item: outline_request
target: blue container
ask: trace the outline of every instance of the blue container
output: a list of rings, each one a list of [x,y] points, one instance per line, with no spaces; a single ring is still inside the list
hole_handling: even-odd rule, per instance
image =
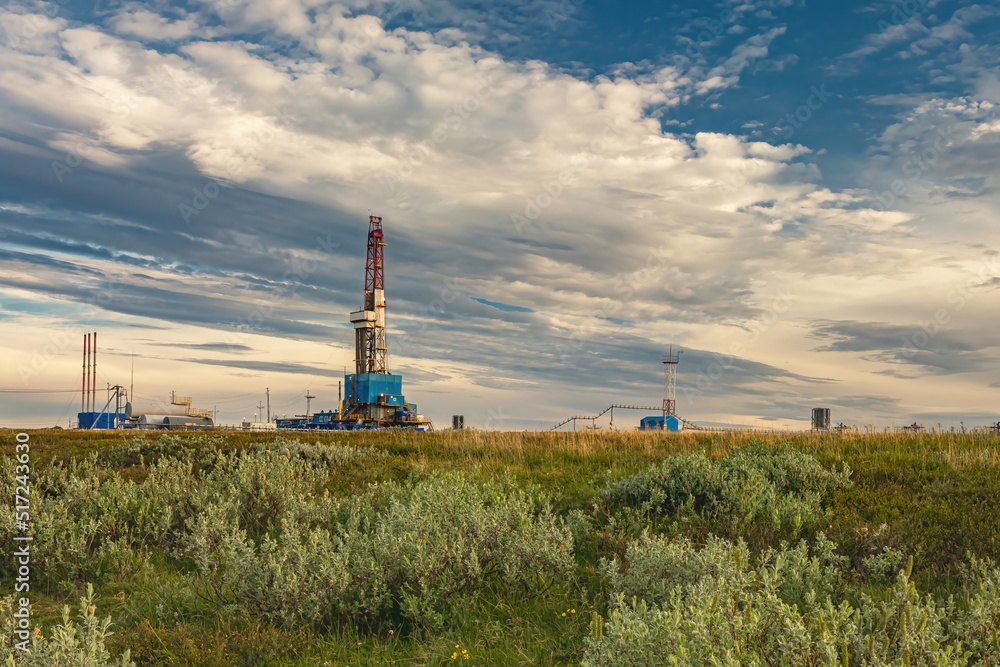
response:
[[[678,432],[680,429],[680,422],[677,416],[666,416],[666,424],[663,416],[654,416],[643,418],[640,422],[640,430],[644,431],[651,430],[662,430],[670,432]]]
[[[306,427],[306,418],[302,417],[294,417],[292,418],[281,418],[276,420],[277,429],[301,429]]]
[[[95,412],[82,412],[78,414],[78,428],[83,429],[97,428],[100,429],[111,429],[115,428],[115,414],[108,412],[103,413]],[[118,413],[118,425],[123,425],[127,424],[125,413]]]
[[[347,390],[348,397],[352,399],[354,404],[374,404],[379,402],[380,395],[402,396],[402,377],[398,375],[392,375],[377,373],[366,373],[364,374],[350,374],[345,376],[345,386]]]

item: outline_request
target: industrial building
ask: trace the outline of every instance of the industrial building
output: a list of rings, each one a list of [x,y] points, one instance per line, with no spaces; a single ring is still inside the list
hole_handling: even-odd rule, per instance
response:
[[[128,401],[130,390],[118,385],[108,388],[108,400],[101,409],[97,409],[96,381],[97,357],[97,332],[84,335],[83,358],[83,373],[81,389],[81,410],[77,416],[77,427],[81,429],[122,429],[127,428],[185,430],[214,428],[214,416],[211,411],[193,408],[191,397],[179,397],[172,391],[170,402],[138,404]]]

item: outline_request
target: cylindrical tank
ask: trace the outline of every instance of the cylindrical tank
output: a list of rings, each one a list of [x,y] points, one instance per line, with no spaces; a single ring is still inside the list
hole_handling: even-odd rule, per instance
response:
[[[183,416],[187,415],[188,406],[162,403],[134,403],[130,401],[126,403],[125,411],[127,419],[137,419],[144,414],[165,416],[172,415]]]
[[[830,409],[828,408],[813,408],[812,413],[812,426],[813,430],[829,430],[831,422]]]
[[[163,420],[163,427],[168,428],[199,427],[210,427],[214,425],[213,420],[206,417],[178,416],[165,416]]]
[[[140,428],[163,428],[168,415],[142,414],[138,416]]]

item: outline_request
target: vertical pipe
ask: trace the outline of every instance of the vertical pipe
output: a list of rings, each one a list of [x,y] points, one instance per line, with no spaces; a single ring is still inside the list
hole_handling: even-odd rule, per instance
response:
[[[81,391],[81,413],[85,412],[85,391],[86,371],[87,351],[88,335],[85,333],[84,340],[82,366]]]
[[[96,407],[96,373],[97,363],[96,359],[97,349],[97,332],[94,332],[93,337],[93,358],[92,371],[91,394],[92,407]]]
[[[94,334],[87,334],[87,338],[89,342],[87,345],[87,412],[93,412],[93,406],[91,406],[90,393],[90,368],[94,361]]]

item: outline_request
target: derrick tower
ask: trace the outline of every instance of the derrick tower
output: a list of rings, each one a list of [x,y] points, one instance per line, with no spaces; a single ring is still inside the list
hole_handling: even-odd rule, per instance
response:
[[[355,330],[355,372],[345,375],[345,396],[335,425],[339,428],[374,427],[401,427],[422,430],[430,428],[430,422],[417,412],[417,406],[407,401],[402,393],[402,376],[390,373],[386,330],[384,268],[384,250],[386,246],[381,217],[370,215],[369,220],[363,301],[361,310],[351,312],[349,319]]]
[[[350,313],[350,321],[354,324],[356,343],[356,374],[389,374],[388,350],[386,340],[385,316],[384,275],[384,250],[385,244],[382,226],[382,217],[370,216],[368,233],[363,306],[361,310]]]

